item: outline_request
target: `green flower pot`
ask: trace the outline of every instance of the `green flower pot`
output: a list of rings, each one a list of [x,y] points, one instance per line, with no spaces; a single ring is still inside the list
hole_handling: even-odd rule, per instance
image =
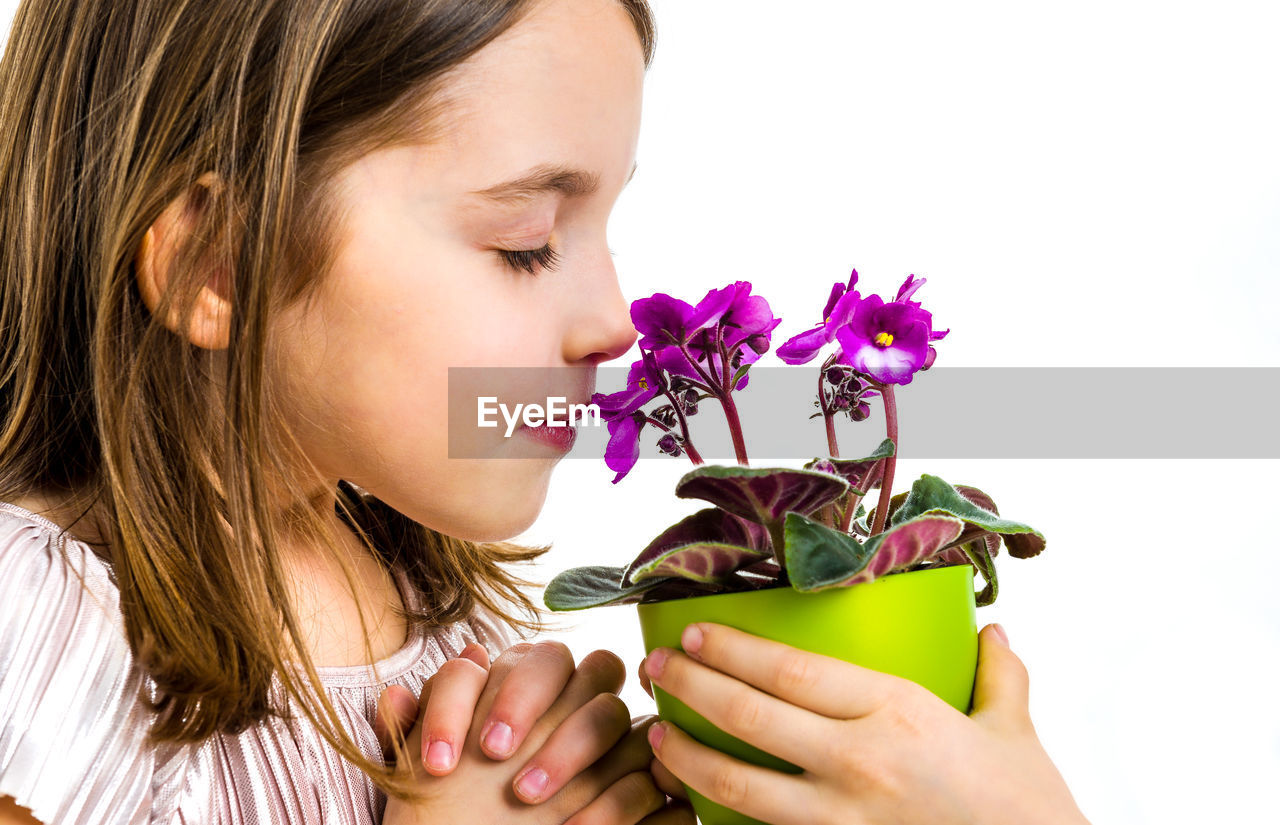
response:
[[[636,604],[646,655],[658,646],[681,650],[681,633],[690,622],[710,622],[730,626],[751,634],[909,679],[923,686],[963,713],[970,712],[978,651],[973,568],[966,564],[889,575],[871,582],[805,594],[788,587],[707,595],[668,601]],[[794,774],[803,769],[724,732],[676,698],[654,684],[653,691],[659,717],[676,725],[698,742],[747,762]],[[758,820],[731,810],[684,785],[695,812],[703,825],[765,825]]]

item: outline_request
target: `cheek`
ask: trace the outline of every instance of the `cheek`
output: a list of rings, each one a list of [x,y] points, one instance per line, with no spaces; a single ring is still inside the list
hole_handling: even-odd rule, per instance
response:
[[[450,262],[437,253],[432,271],[412,265],[395,255],[365,258],[361,267],[341,267],[312,318],[307,335],[298,339],[293,352],[301,365],[297,382],[300,425],[310,430],[304,441],[322,469],[365,488],[415,520],[452,535],[481,541],[508,538],[525,529],[538,516],[554,461],[534,459],[449,459],[448,367],[519,365],[517,358],[540,365],[543,342],[530,346],[541,333],[516,280],[505,280],[471,262],[469,275],[461,258]],[[468,455],[502,456],[511,444],[503,435],[505,427],[484,432],[480,443],[453,445]]]

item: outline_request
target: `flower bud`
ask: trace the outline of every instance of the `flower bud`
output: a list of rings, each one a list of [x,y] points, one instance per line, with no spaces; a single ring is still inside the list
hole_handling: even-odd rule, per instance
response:
[[[666,454],[674,456],[679,456],[682,451],[680,446],[675,436],[671,433],[667,433],[658,440],[657,445],[660,451]]]
[[[870,405],[865,402],[859,402],[856,406],[852,407],[849,411],[850,418],[855,422],[859,422],[868,418],[870,414]]]
[[[767,335],[761,334],[756,334],[751,336],[747,339],[747,343],[755,353],[762,355],[767,352],[770,346],[770,341]]]
[[[826,370],[825,377],[826,381],[833,385],[839,385],[843,380],[847,373],[845,369],[837,365],[833,365]]]
[[[832,408],[837,411],[844,411],[849,409],[851,405],[850,399],[846,396],[842,395],[838,395],[833,399]]]
[[[920,369],[921,371],[928,370],[933,364],[936,359],[936,350],[933,346],[929,346],[926,357]]]

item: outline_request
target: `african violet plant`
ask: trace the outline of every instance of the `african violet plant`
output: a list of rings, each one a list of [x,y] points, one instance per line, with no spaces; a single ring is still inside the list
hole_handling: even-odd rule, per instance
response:
[[[662,293],[632,303],[631,313],[642,357],[631,365],[625,390],[593,396],[610,433],[605,459],[618,482],[635,466],[642,430],[650,424],[663,432],[656,445],[664,454],[685,455],[697,466],[678,481],[675,495],[711,503],[661,532],[627,567],[589,566],[562,571],[547,586],[543,599],[551,610],[565,611],[609,604],[662,601],[706,594],[787,586],[808,592],[852,585],[896,573],[957,564],[972,564],[986,581],[975,603],[991,605],[999,591],[994,561],[1001,543],[1017,558],[1035,557],[1046,546],[1043,535],[1029,526],[1000,517],[994,501],[980,489],[924,474],[907,491],[892,495],[898,435],[894,388],[933,366],[937,342],[951,330],[934,331],[931,313],[911,298],[927,279],[908,276],[892,301],[856,292],[856,269],[846,283],[834,283],[819,324],[785,341],[775,353],[786,364],[806,364],[831,342],[838,344],[819,369],[815,416],[824,417],[829,456],[815,458],[800,468],[750,468],[733,394],[747,387],[749,369],[770,349],[772,332],[781,321],[745,280],[711,291],[695,306]],[[690,436],[688,420],[706,398],[714,398],[724,411],[739,465],[705,465]],[[870,456],[840,459],[833,421],[842,413],[854,421],[868,420],[875,397],[883,402],[887,436]],[[868,512],[861,499],[878,490],[876,505]],[[666,403],[646,413],[643,408],[657,399]]]

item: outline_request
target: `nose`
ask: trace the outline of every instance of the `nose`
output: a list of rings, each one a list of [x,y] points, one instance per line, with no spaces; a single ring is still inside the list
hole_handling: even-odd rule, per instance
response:
[[[564,345],[564,357],[567,363],[574,364],[585,362],[595,365],[622,357],[637,341],[638,335],[630,316],[630,304],[622,293],[611,258],[606,254],[603,266],[596,272],[588,275],[590,286],[571,297],[573,310],[568,322]]]

